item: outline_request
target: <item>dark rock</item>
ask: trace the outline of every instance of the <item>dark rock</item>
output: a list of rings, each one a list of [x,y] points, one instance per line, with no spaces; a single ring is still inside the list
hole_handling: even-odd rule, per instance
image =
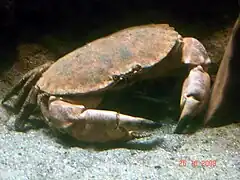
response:
[[[240,89],[240,73],[239,69],[240,65],[240,53],[239,49],[240,45],[240,13],[232,31],[232,34],[230,38],[220,65],[216,78],[213,88],[205,121],[205,125],[225,125],[235,121],[239,121],[239,108],[240,97],[239,93]]]

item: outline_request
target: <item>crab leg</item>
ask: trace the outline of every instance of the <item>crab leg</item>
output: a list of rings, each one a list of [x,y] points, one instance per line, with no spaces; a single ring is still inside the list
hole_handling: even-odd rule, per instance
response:
[[[208,100],[210,92],[210,87],[211,81],[210,77],[207,72],[208,70],[208,66],[212,63],[205,48],[201,42],[194,38],[188,37],[183,38],[182,58],[182,62],[187,65],[188,65],[189,69],[189,74],[183,83],[180,107],[182,111],[179,119],[178,124],[174,132],[177,133],[182,133],[189,125],[193,125],[195,123],[189,122],[202,111]]]
[[[118,113],[114,111],[101,110],[91,109],[87,109],[82,105],[72,104],[64,101],[60,99],[56,99],[49,102],[48,111],[44,110],[45,107],[41,105],[42,112],[49,122],[50,126],[56,127],[69,133],[74,137],[80,140],[89,141],[104,141],[124,139],[127,140],[136,138],[145,137],[144,135],[136,132],[131,131],[134,130],[144,128],[157,128],[161,126],[161,124],[156,122],[151,121],[143,118],[130,116]]]
[[[198,40],[194,38],[190,37],[186,37],[184,38],[183,39],[183,45],[184,43],[182,50],[182,62],[185,64],[189,65],[190,70],[198,65],[201,65],[203,69],[207,72],[208,71],[208,67],[211,63],[211,59],[210,59],[206,50],[202,43]]]
[[[210,77],[207,72],[203,70],[202,66],[198,65],[197,67],[193,68],[190,72],[188,76],[185,80],[183,85],[181,99],[180,106],[182,110],[179,120],[179,122],[175,130],[175,133],[182,133],[182,132],[187,126],[193,124],[189,122],[197,115],[202,111],[207,102],[210,92]]]
[[[46,71],[54,62],[52,61],[50,61],[32,70],[25,74],[17,84],[6,94],[1,103],[4,105],[4,103],[12,97],[13,95],[18,94],[18,97],[13,105],[14,106],[13,108],[17,114],[20,110],[20,108],[23,104],[25,100],[31,89],[32,85],[36,83],[39,78],[41,77],[42,73]]]

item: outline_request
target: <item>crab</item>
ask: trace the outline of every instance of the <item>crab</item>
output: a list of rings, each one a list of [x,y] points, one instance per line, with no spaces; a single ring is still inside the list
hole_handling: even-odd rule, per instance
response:
[[[36,107],[40,107],[41,112],[46,122],[51,128],[70,135],[81,141],[92,142],[126,141],[137,138],[146,137],[145,133],[137,131],[146,128],[157,128],[161,127],[161,123],[155,122],[144,118],[131,116],[108,110],[102,110],[98,108],[106,93],[120,90],[139,81],[167,76],[178,68],[185,67],[189,67],[189,74],[184,83],[182,92],[181,105],[183,110],[179,120],[179,128],[190,114],[192,118],[202,111],[205,104],[209,93],[210,83],[210,78],[207,72],[211,61],[204,46],[196,39],[192,37],[187,37],[183,38],[175,29],[167,24],[152,24],[128,28],[89,43],[84,46],[77,49],[54,62],[47,63],[30,71],[7,93],[2,102],[3,104],[13,96],[18,93],[14,106],[18,109],[14,127],[18,131],[23,131],[28,118],[33,112]],[[180,131],[177,126],[176,132]]]

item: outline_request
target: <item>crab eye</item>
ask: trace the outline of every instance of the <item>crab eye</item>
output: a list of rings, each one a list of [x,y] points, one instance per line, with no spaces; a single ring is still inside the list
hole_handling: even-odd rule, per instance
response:
[[[112,75],[112,79],[115,81],[119,81],[120,79],[121,78],[117,75]]]
[[[143,68],[138,64],[136,65],[132,68],[133,72],[141,70]]]

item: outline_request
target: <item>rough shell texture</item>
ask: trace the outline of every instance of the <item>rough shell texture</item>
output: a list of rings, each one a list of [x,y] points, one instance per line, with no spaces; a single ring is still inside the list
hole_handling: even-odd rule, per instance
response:
[[[62,95],[66,94],[85,93],[97,91],[108,87],[114,82],[110,77],[113,75],[120,75],[129,72],[134,65],[138,64],[145,68],[149,67],[155,64],[165,57],[169,53],[176,43],[180,35],[173,28],[166,24],[159,24],[157,25],[148,25],[132,27],[115,33],[87,44],[82,47],[77,49],[61,58],[46,71],[38,82],[38,86],[44,91],[53,94],[58,94]]]

